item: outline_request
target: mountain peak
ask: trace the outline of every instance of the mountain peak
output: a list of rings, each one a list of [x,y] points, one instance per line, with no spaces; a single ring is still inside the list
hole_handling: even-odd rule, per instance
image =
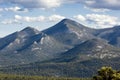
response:
[[[21,32],[25,32],[29,33],[38,34],[40,32],[38,30],[32,27],[28,27],[30,26],[27,27],[20,31]]]
[[[74,23],[75,24],[79,24],[79,23],[71,19],[66,18],[62,20],[58,23],[70,24]]]
[[[83,25],[78,22],[71,19],[66,18],[62,20],[56,25],[58,25],[62,24],[67,26],[65,27],[68,27],[71,28],[69,27],[74,28],[76,27],[82,29],[89,28]]]
[[[41,32],[36,29],[31,27],[27,27],[22,30],[18,32],[18,36],[22,38],[27,37],[29,37],[40,33]]]
[[[32,31],[36,30],[38,31],[38,30],[32,27],[29,26],[25,28],[21,31],[29,31],[34,30]]]
[[[60,22],[53,26],[43,31],[41,32],[43,32],[50,35],[53,34],[58,34],[58,33],[62,34],[66,33],[65,34],[67,33],[71,35],[72,34],[74,34],[80,38],[81,37],[83,37],[83,35],[86,36],[86,39],[88,35],[92,35],[88,33],[92,33],[93,30],[90,28],[86,27],[83,25],[73,20],[69,19],[66,18],[66,19],[61,20]]]
[[[73,21],[73,20],[66,18],[62,20],[60,21],[62,22]]]

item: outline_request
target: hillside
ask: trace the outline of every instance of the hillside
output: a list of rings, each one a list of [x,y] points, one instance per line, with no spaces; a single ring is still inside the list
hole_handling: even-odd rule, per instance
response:
[[[48,76],[71,77],[89,77],[93,76],[94,73],[96,73],[97,69],[103,66],[111,66],[116,69],[120,69],[119,66],[120,57],[119,38],[120,37],[119,32],[120,29],[118,25],[112,28],[102,29],[95,29],[89,28],[79,23],[69,19],[64,19],[55,25],[45,30],[41,31],[35,29],[30,27],[28,27],[20,31],[18,31],[0,39],[0,72],[3,73],[17,74],[32,75]]]

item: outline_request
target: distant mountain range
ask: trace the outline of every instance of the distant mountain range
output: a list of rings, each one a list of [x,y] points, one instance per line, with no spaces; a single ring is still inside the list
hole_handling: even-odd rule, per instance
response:
[[[15,73],[32,74],[31,72],[34,71],[33,75],[37,74],[37,75],[58,76],[83,77],[90,76],[94,73],[93,69],[105,65],[110,65],[115,67],[117,60],[119,60],[120,54],[120,26],[116,26],[112,28],[100,29],[93,29],[85,26],[79,23],[69,19],[64,19],[55,25],[45,30],[41,31],[35,29],[30,27],[28,27],[20,31],[11,34],[3,38],[0,38],[0,66],[6,68],[1,69],[1,72]],[[91,67],[92,66],[90,65],[94,63],[98,65],[94,65]],[[111,63],[110,64],[105,62],[109,61]],[[16,67],[17,69],[19,71],[16,71]],[[88,72],[88,74],[85,73]],[[12,65],[12,70],[11,68]],[[67,69],[70,68],[69,70]],[[82,71],[83,73],[80,72]]]

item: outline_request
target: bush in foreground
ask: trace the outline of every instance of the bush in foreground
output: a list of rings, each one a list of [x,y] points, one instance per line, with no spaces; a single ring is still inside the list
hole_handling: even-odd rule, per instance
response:
[[[110,67],[103,67],[99,70],[98,71],[98,75],[94,76],[93,79],[94,80],[120,80],[120,71],[114,70]]]

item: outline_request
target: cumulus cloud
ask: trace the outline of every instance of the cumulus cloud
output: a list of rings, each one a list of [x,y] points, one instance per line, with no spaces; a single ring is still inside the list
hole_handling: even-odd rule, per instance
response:
[[[8,11],[17,12],[26,12],[30,11],[26,8],[22,8],[18,6],[14,6],[16,7],[6,7],[0,8],[0,12],[4,11]]]
[[[5,24],[20,24],[20,22],[16,20],[11,19],[8,19],[4,20],[0,23]]]
[[[85,6],[84,7],[84,8],[90,10],[94,12],[107,12],[111,10],[109,9],[105,9],[97,8],[93,8]]]
[[[59,0],[39,0],[40,2],[39,1],[40,7],[46,8],[50,8],[57,7],[61,5],[61,1]]]
[[[86,18],[84,16],[80,15],[77,15],[72,17],[80,21],[86,21]]]
[[[75,17],[73,18],[75,18],[80,21],[79,22],[82,20],[83,21],[84,19],[84,22],[88,24],[89,25],[91,25],[91,27],[98,28],[105,28],[112,27],[116,25],[120,25],[120,20],[116,17],[108,15],[94,14],[86,14],[86,16],[78,15]],[[79,16],[80,16],[80,17],[79,18]],[[83,20],[82,19],[83,17]]]
[[[87,7],[99,9],[107,9],[116,10],[120,10],[120,0],[82,0],[82,3],[86,5]]]
[[[59,0],[1,0],[0,3],[3,3],[1,4],[5,3],[4,4],[7,3],[15,4],[20,5],[26,8],[50,8],[57,7],[61,5],[61,1]]]
[[[45,17],[43,16],[32,17],[26,16],[15,15],[15,20],[21,21],[32,22],[40,22],[45,20]]]
[[[3,4],[9,3],[12,4],[16,4],[24,7],[25,8],[53,8],[61,6],[63,3],[63,5],[68,4],[77,4],[75,3],[80,4],[82,4],[88,7],[98,9],[109,9],[116,10],[120,10],[120,0],[0,0],[0,3]]]
[[[89,26],[90,24],[91,27],[98,28],[103,28],[112,27],[116,25],[120,25],[120,21],[117,17],[108,15],[98,14],[86,14],[85,16],[78,14],[80,15],[76,15],[72,17],[77,20],[81,23],[85,23]],[[36,17],[30,16],[25,16],[15,15],[13,19],[8,20],[4,20],[0,23],[7,24],[12,24],[16,23],[20,24],[22,22],[44,22],[42,21],[47,22],[57,22],[65,18],[65,17],[60,15],[54,14],[55,15],[47,16],[40,16],[42,15],[38,16],[34,16]]]
[[[59,21],[65,18],[64,16],[58,15],[54,14],[56,15],[53,15],[49,16],[49,21],[54,22]]]
[[[92,24],[95,24],[96,26],[96,28],[104,28],[111,27],[117,25],[119,25],[120,24],[118,18],[113,16],[107,15],[91,14],[87,14],[86,17],[88,22]]]
[[[14,19],[6,19],[0,22],[3,24],[22,24],[22,22],[41,22],[45,20],[45,17],[43,16],[32,17],[26,16],[15,15]]]
[[[37,17],[25,16],[16,15],[15,14],[14,19],[10,19],[4,20],[0,23],[5,24],[12,24],[16,23],[21,24],[21,22],[57,22],[65,18],[64,16],[53,14],[55,15],[47,16],[35,16]]]
[[[19,12],[19,11],[22,12],[28,12],[28,9],[26,8],[21,8],[17,6],[13,7],[5,8],[3,8],[3,10],[8,11]]]

